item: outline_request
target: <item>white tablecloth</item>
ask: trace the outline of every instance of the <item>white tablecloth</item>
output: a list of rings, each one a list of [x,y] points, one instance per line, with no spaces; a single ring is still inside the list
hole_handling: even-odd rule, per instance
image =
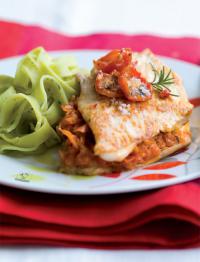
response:
[[[167,36],[200,36],[200,0],[170,0],[166,1],[162,0],[5,0],[0,0],[0,19],[5,19],[27,23],[41,25],[69,34],[85,34],[95,32],[115,32],[138,33],[150,33],[159,34]],[[3,262],[53,262],[57,261],[62,262],[101,262],[99,261],[110,262],[138,261],[147,262],[184,262],[188,261],[193,262],[200,262],[200,250],[195,249],[187,250],[144,251],[138,250],[120,251],[105,251],[84,249],[50,248],[49,247],[43,248],[40,247],[36,248],[14,247],[16,248],[0,248],[0,261]]]

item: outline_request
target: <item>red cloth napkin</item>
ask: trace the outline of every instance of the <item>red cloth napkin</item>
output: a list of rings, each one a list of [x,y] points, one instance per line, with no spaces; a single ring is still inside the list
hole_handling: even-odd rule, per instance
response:
[[[200,180],[190,182],[161,189],[138,193],[102,196],[73,196],[49,194],[30,192],[1,186],[0,197],[0,245],[8,245],[26,244],[37,245],[55,245],[59,246],[101,248],[105,249],[114,248],[169,248],[200,247]],[[44,46],[47,50],[70,49],[108,49],[127,46],[132,47],[135,51],[148,47],[158,54],[176,57],[195,63],[200,63],[200,39],[194,38],[180,38],[174,39],[140,35],[135,36],[115,34],[99,34],[77,37],[65,36],[34,26],[26,26],[0,21],[0,57],[6,57],[12,55],[22,54],[39,45]]]
[[[47,50],[86,49],[109,49],[126,47],[130,47],[136,51],[140,51],[148,47],[157,54],[181,59],[193,63],[200,64],[200,38],[185,37],[181,38],[169,38],[146,35],[136,35],[114,34],[95,34],[83,36],[67,36],[47,30],[37,26],[28,26],[0,21],[0,58],[22,54],[23,54],[38,46],[44,46]]]
[[[63,196],[39,193],[28,192],[15,189],[2,188],[0,202],[1,224],[1,230],[0,234],[2,244],[46,244],[70,246],[75,246],[99,248],[130,248],[143,247],[147,248],[156,247],[170,248],[185,247],[194,247],[200,245],[200,218],[199,197],[200,189],[198,184],[191,182],[189,183],[170,187],[163,189],[140,193],[102,196]]]

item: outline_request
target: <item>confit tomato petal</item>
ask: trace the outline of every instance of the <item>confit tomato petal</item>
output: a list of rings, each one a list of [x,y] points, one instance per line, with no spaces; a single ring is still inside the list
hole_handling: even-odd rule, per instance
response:
[[[97,74],[95,82],[95,88],[98,94],[103,95],[112,98],[123,98],[123,94],[118,83],[118,75],[115,71],[111,74],[104,73],[101,71],[100,70]]]
[[[152,96],[152,91],[151,86],[132,65],[130,65],[122,71],[120,75],[119,74],[118,82],[124,95],[129,101],[134,102],[141,102],[149,100]]]
[[[110,52],[106,55],[99,59],[95,61],[94,60],[94,65],[97,70],[101,70],[105,73],[110,73],[115,70],[119,71],[123,70],[123,68],[130,64],[132,59],[132,50],[129,48],[125,48],[121,49],[116,49]]]
[[[164,89],[160,92],[159,93],[159,97],[163,99],[164,99],[170,96],[170,91],[166,89]]]

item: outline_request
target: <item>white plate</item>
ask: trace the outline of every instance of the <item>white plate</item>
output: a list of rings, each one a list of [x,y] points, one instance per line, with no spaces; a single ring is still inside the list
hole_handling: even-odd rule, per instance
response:
[[[0,165],[1,169],[0,176],[0,183],[5,185],[35,191],[64,194],[109,194],[127,192],[131,192],[157,188],[180,183],[194,179],[200,176],[200,106],[196,106],[193,112],[191,120],[191,124],[193,135],[193,142],[186,151],[167,158],[144,168],[118,174],[90,177],[66,175],[56,172],[58,161],[55,149],[37,157],[29,157],[19,158],[4,155],[0,155]],[[162,57],[161,59],[173,69],[182,76],[188,94],[190,99],[200,97],[200,68],[191,64],[172,59]],[[70,53],[75,55],[81,67],[91,68],[93,59],[100,57],[106,51],[70,51]],[[5,59],[0,61],[0,74],[14,74],[19,57]],[[62,55],[67,52],[52,52],[53,55]]]

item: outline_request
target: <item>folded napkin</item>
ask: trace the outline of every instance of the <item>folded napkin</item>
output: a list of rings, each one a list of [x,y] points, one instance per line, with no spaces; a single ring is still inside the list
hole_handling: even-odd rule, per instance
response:
[[[0,205],[1,223],[0,237],[2,244],[46,244],[68,246],[76,246],[98,248],[150,248],[155,247],[170,248],[193,247],[200,246],[200,212],[199,201],[200,185],[194,182],[173,186],[163,189],[140,193],[102,196],[64,196],[49,194],[28,192],[20,190],[3,187],[1,191]]]
[[[200,179],[190,182],[161,189],[138,193],[98,196],[75,196],[37,193],[1,186],[0,197],[0,245],[17,245],[21,244],[65,246],[70,247],[83,247],[108,249],[115,248],[173,248],[200,247]],[[0,57],[6,57],[12,55],[22,54],[39,45],[44,46],[47,50],[70,49],[108,49],[125,46],[131,47],[137,51],[149,46],[157,54],[180,58],[184,60],[196,63],[200,63],[200,40],[196,38],[180,38],[174,39],[140,35],[135,36],[115,34],[99,34],[77,37],[65,36],[34,26],[26,26],[4,22],[0,22]]]

